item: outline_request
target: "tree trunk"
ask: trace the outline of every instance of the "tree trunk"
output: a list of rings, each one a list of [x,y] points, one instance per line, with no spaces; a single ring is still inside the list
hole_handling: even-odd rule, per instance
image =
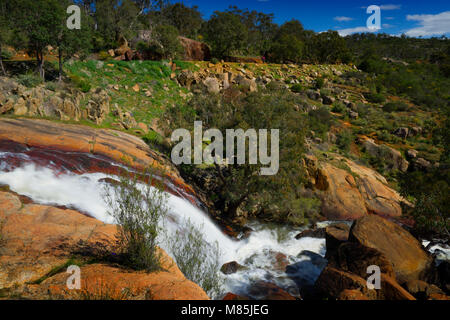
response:
[[[0,43],[0,67],[3,74],[4,75],[6,76],[6,72],[3,64],[2,55],[2,47]]]
[[[61,82],[62,80],[63,65],[62,64],[62,53],[61,48],[58,48],[58,52],[59,66],[59,76],[58,81]]]
[[[45,81],[44,61],[43,51],[41,50],[40,49],[40,53],[39,50],[35,53],[37,53],[38,71],[40,76],[43,81]]]

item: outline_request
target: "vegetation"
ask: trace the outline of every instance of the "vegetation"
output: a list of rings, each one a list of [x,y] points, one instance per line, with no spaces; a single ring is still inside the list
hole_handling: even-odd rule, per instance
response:
[[[217,242],[212,244],[208,243],[204,238],[202,228],[195,225],[188,219],[180,227],[172,237],[168,241],[170,250],[176,261],[177,265],[186,277],[203,288],[210,297],[214,297],[221,293],[221,287],[222,281],[220,277],[219,272],[221,266],[220,261],[221,253]]]
[[[148,184],[142,184],[138,182],[137,176],[131,177],[126,173],[119,181],[108,186],[105,191],[105,201],[109,208],[109,213],[114,219],[118,226],[118,235],[119,253],[123,258],[123,263],[132,268],[138,270],[144,270],[148,272],[156,271],[160,269],[160,255],[157,249],[158,242],[161,225],[161,221],[166,214],[167,207],[165,195],[162,190],[160,182],[153,180]],[[150,187],[153,182],[156,187]]]
[[[236,217],[239,209],[244,207],[248,210],[256,204],[265,210],[258,213],[270,215],[275,219],[280,219],[289,212],[283,211],[280,203],[285,202],[287,198],[293,200],[298,197],[297,190],[302,180],[302,170],[299,160],[303,152],[304,130],[304,116],[294,110],[294,105],[301,99],[286,89],[285,90],[270,89],[239,96],[237,88],[230,96],[202,95],[195,96],[188,104],[187,108],[174,107],[167,110],[164,116],[174,128],[193,128],[194,120],[201,120],[205,130],[209,128],[216,128],[221,131],[225,138],[227,129],[256,129],[279,128],[280,154],[280,167],[278,173],[272,176],[264,176],[260,175],[261,164],[234,164],[224,166],[218,165],[214,166],[218,179],[214,193],[216,209],[231,218]],[[293,195],[291,198],[286,197],[287,193]],[[224,155],[228,151],[225,146]],[[270,131],[268,140],[270,141]]]

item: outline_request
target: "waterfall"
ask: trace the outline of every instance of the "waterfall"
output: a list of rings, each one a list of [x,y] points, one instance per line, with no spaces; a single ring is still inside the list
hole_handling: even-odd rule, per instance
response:
[[[193,205],[186,199],[167,193],[168,215],[162,225],[168,235],[177,230],[184,220],[189,220],[195,225],[201,228],[205,240],[209,243],[218,243],[221,253],[221,263],[236,261],[240,264],[246,266],[245,270],[227,276],[223,275],[224,281],[223,293],[229,291],[239,294],[246,294],[248,286],[254,281],[271,281],[284,288],[294,295],[298,295],[298,288],[294,280],[288,276],[283,268],[274,267],[277,254],[282,255],[288,264],[294,264],[311,260],[308,255],[300,255],[303,250],[311,251],[323,256],[325,252],[325,239],[303,238],[297,241],[294,235],[301,230],[280,226],[271,226],[255,222],[248,224],[254,230],[247,239],[238,241],[227,236],[220,229],[203,211]],[[114,223],[114,219],[108,214],[108,209],[104,199],[105,183],[101,181],[106,178],[117,178],[113,175],[98,172],[77,174],[66,170],[60,170],[50,162],[42,167],[42,162],[34,163],[27,154],[15,154],[0,152],[0,184],[8,185],[12,191],[30,198],[37,203],[69,207],[88,214],[95,218],[108,224]],[[313,282],[320,273],[321,267],[311,263],[305,263],[303,267],[296,271],[302,279],[309,279]],[[6,162],[13,156],[20,161],[11,166]],[[161,243],[162,247],[170,254],[170,249]]]

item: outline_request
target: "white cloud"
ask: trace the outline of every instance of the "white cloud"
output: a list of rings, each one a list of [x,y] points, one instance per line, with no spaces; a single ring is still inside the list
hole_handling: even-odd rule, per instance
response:
[[[405,32],[406,35],[411,37],[428,36],[438,36],[450,33],[450,11],[446,11],[435,15],[429,14],[407,15],[406,19],[409,21],[417,21],[420,26],[411,29]]]
[[[354,19],[350,17],[341,16],[338,16],[334,17],[335,22],[336,21],[343,22],[351,21],[354,20]]]
[[[367,28],[365,25],[364,27],[360,27],[350,28],[338,30],[337,31],[341,36],[345,36],[356,33],[374,32],[378,30],[376,30]]]
[[[382,27],[386,29],[388,28],[392,28],[394,26],[390,24],[382,24]]]

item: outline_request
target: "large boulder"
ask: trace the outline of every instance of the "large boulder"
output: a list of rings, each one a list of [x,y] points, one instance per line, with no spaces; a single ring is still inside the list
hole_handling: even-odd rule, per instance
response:
[[[183,47],[185,52],[184,59],[187,60],[202,61],[211,59],[211,53],[209,47],[204,43],[198,41],[183,37],[179,37],[180,42]]]
[[[384,255],[392,264],[396,275],[397,281],[401,284],[411,280],[424,278],[432,263],[432,259],[423,249],[420,243],[407,231],[393,222],[375,215],[369,215],[355,221],[350,231],[349,241],[357,243],[367,247],[376,249]]]
[[[220,86],[218,80],[215,78],[209,77],[204,80],[204,84],[206,88],[209,93],[219,93],[220,91]]]
[[[402,172],[406,172],[408,168],[409,164],[403,157],[401,153],[397,150],[385,145],[379,145],[375,143],[372,139],[367,139],[362,143],[367,153],[374,157],[379,159],[385,161],[388,169],[393,170],[398,170]]]
[[[326,254],[326,258],[328,258],[334,254],[341,244],[345,243],[348,239],[350,229],[348,225],[343,223],[338,223],[340,224],[335,224],[326,228],[325,230],[326,248],[327,249]]]
[[[350,273],[331,267],[327,266],[322,272],[316,282],[315,287],[317,291],[322,295],[320,296],[327,297],[337,299],[341,294],[345,290],[358,290],[370,299],[376,299],[376,290],[369,290],[367,287],[367,281],[363,278],[357,275]]]

